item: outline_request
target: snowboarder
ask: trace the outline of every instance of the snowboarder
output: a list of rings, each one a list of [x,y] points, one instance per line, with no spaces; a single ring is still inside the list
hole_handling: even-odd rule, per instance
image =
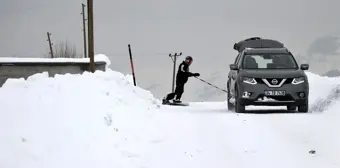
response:
[[[176,85],[175,92],[171,93],[170,92],[167,96],[163,98],[163,104],[165,104],[169,103],[169,101],[175,98],[175,100],[172,101],[175,103],[181,103],[181,97],[184,91],[184,86],[188,80],[189,77],[195,76],[197,77],[201,75],[199,73],[195,73],[189,72],[189,67],[191,64],[193,60],[194,59],[190,56],[187,56],[183,62],[179,65],[176,77]],[[176,95],[176,98],[175,97]]]

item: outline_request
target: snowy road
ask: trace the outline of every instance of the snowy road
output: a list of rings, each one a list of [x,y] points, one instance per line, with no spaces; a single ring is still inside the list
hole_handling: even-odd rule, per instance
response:
[[[305,167],[312,168],[319,168],[323,167],[332,168],[340,167],[340,162],[337,156],[340,156],[340,152],[333,147],[339,147],[339,141],[332,139],[326,139],[332,137],[321,137],[314,125],[318,124],[319,114],[286,113],[282,110],[270,110],[268,114],[239,114],[226,111],[226,104],[221,102],[217,103],[210,102],[208,103],[192,103],[189,107],[171,106],[166,106],[162,108],[163,120],[161,120],[169,138],[161,145],[159,149],[163,155],[158,155],[159,159],[167,163],[161,167],[175,167],[176,165],[180,167],[213,167],[218,168],[227,167],[250,168],[261,167],[300,168]],[[309,150],[315,150],[316,154],[310,154]],[[324,131],[332,131],[330,127]],[[183,159],[184,155],[191,159]],[[154,165],[155,168],[162,165]]]

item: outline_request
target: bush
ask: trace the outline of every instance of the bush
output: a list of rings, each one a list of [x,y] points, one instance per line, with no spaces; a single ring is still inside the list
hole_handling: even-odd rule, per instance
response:
[[[53,57],[56,58],[79,58],[82,57],[77,55],[76,46],[74,45],[69,44],[66,40],[65,42],[61,42],[54,45],[52,45],[53,53]],[[51,58],[51,55],[48,49],[48,55],[47,57]]]
[[[77,54],[76,47],[75,45],[71,46],[66,40],[66,42],[62,42],[55,45],[54,48],[54,58],[77,58]]]

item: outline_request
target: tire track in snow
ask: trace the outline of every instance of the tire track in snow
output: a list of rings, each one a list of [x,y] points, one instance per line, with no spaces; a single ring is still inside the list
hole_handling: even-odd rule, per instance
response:
[[[247,163],[245,167],[273,167],[280,168],[278,167],[286,168],[288,167],[293,168],[297,168],[304,167],[306,164],[295,159],[299,156],[294,152],[295,148],[290,147],[278,134],[275,130],[270,129],[270,125],[268,125],[264,122],[258,120],[258,116],[246,114],[241,114],[237,116],[241,118],[245,121],[244,122],[237,131],[233,133],[233,138],[227,142],[234,146],[234,150],[238,150],[239,151],[238,155]],[[228,122],[228,120],[225,120],[224,123]],[[230,131],[225,129],[224,131]]]
[[[167,143],[167,145],[171,146],[169,152],[174,151],[178,151],[191,153],[192,157],[196,159],[191,161],[187,160],[182,160],[176,159],[176,165],[180,166],[184,165],[188,167],[213,167],[217,168],[232,167],[240,167],[245,162],[237,155],[237,151],[233,150],[232,144],[226,143],[230,137],[226,132],[221,130],[225,125],[225,123],[221,124],[218,120],[222,117],[226,116],[225,112],[221,112],[221,107],[216,106],[214,107],[209,107],[216,110],[212,112],[203,111],[208,107],[204,104],[196,104],[189,107],[170,107],[164,110],[165,116],[164,116],[168,121],[173,121],[173,125],[167,128],[169,135],[167,141],[174,143]],[[229,122],[230,128],[234,125],[242,122],[243,120],[237,121],[237,117],[235,114],[233,122]],[[169,124],[163,120],[161,121],[165,124]],[[174,133],[168,130],[176,130]],[[178,149],[179,146],[182,149]]]
[[[179,113],[187,114],[187,118],[191,118],[190,124],[200,124],[200,127],[192,128],[194,132],[200,130],[201,132],[192,137],[192,141],[195,141],[195,138],[200,138],[200,142],[196,145],[210,144],[205,146],[209,150],[207,157],[213,154],[215,167],[231,166],[238,167],[271,167],[294,168],[307,167],[311,168],[316,167],[330,167],[335,166],[335,164],[324,158],[314,156],[308,153],[311,148],[310,144],[306,143],[306,138],[299,132],[307,129],[299,129],[299,124],[288,122],[292,120],[298,121],[296,117],[307,124],[305,116],[308,117],[309,114],[238,114],[226,111],[224,103],[193,103],[191,107],[170,108],[179,112],[177,117],[182,117]],[[288,124],[291,128],[285,128]],[[203,161],[199,163],[208,163]],[[209,138],[203,137],[208,135]]]
[[[274,116],[270,118],[271,129],[277,132],[280,132],[279,136],[289,142],[293,146],[297,147],[296,153],[298,153],[306,159],[306,163],[310,164],[309,167],[321,167],[336,168],[340,167],[340,163],[338,159],[340,152],[333,149],[338,149],[340,145],[340,141],[339,136],[332,136],[338,133],[338,131],[333,129],[335,125],[334,123],[329,123],[329,119],[326,124],[323,116],[311,114],[305,114],[297,115],[291,114],[293,115],[288,115]],[[311,150],[316,150],[315,156],[308,153]],[[268,119],[268,117],[264,117],[263,119]]]
[[[324,123],[322,118],[327,119],[327,117],[309,113],[305,114],[297,113],[289,113],[277,114],[240,114],[246,117],[251,117],[246,121],[253,123],[254,126],[268,132],[263,138],[268,139],[266,138],[272,139],[268,144],[275,144],[270,159],[277,158],[277,162],[283,159],[287,161],[282,164],[278,167],[317,167],[315,168],[324,167],[332,168],[335,167],[339,167],[339,162],[336,158],[340,153],[331,149],[331,145],[325,148],[325,142],[331,142],[336,149],[340,145],[336,139],[340,137],[339,136],[334,139],[329,140],[319,137],[319,135],[325,133],[325,131],[314,129],[322,126],[327,128],[322,129],[327,130],[335,124],[328,123]],[[325,150],[323,155],[312,155],[308,153],[313,147],[317,146]],[[283,149],[278,148],[278,146],[283,146]],[[320,122],[312,122],[316,120]],[[322,146],[318,143],[324,144]]]
[[[277,129],[274,123],[278,124],[283,126],[289,124],[289,122],[284,122],[278,123],[278,121],[275,122],[271,121],[275,115],[271,116],[256,116],[252,119],[253,125],[256,125],[264,131],[266,131],[266,135],[265,135],[260,139],[256,139],[259,141],[266,141],[265,145],[267,148],[263,151],[267,154],[260,156],[259,160],[260,159],[265,161],[266,157],[270,158],[270,161],[274,167],[288,167],[292,168],[307,167],[311,168],[316,167],[314,168],[325,167],[331,167],[322,160],[314,157],[308,153],[310,146],[300,137],[295,136],[289,129]],[[280,163],[280,165],[274,165],[276,164]],[[264,164],[260,166],[265,166]]]

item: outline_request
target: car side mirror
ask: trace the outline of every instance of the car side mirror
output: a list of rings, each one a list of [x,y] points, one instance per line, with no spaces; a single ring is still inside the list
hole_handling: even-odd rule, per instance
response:
[[[237,65],[235,64],[231,64],[229,65],[230,69],[231,70],[238,70]]]
[[[301,64],[300,67],[301,70],[308,70],[309,68],[309,64]]]

